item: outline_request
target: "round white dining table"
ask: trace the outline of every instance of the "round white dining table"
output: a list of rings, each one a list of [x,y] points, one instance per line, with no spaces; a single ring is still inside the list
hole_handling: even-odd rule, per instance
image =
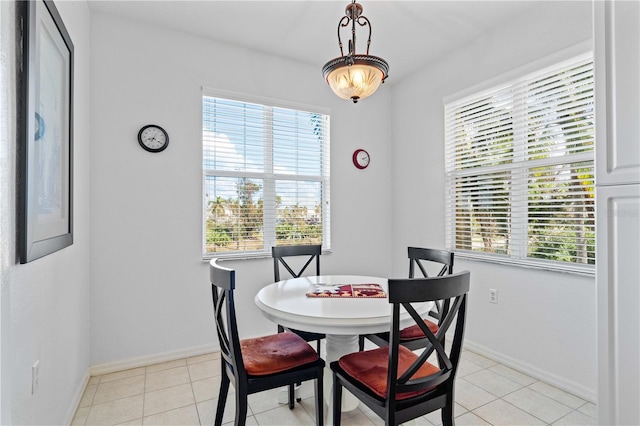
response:
[[[388,295],[387,278],[352,275],[324,275],[303,277],[275,282],[261,289],[255,297],[255,303],[266,318],[285,327],[299,330],[326,334],[326,358],[327,365],[324,376],[324,394],[326,403],[331,403],[332,387],[332,376],[328,365],[346,354],[358,351],[358,335],[388,331],[390,327],[392,305],[388,302],[388,297],[380,298],[329,297],[310,297],[306,295],[315,284],[379,284]],[[359,401],[346,391],[343,391],[342,411],[351,411],[357,407]],[[432,303],[425,303],[417,313],[426,314],[433,307]],[[401,316],[401,326],[408,326],[412,321],[407,313]]]

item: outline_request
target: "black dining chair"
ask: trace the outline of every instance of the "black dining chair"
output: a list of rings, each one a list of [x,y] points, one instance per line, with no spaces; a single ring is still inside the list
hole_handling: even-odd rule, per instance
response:
[[[284,245],[284,246],[272,246],[272,256],[274,264],[274,281],[277,282],[281,280],[280,266],[282,266],[288,273],[290,278],[297,278],[303,275],[310,265],[315,264],[315,276],[320,275],[320,260],[322,245]],[[277,329],[279,333],[286,331],[293,332],[308,342],[316,341],[316,350],[319,355],[321,352],[321,340],[325,338],[326,334],[305,331],[301,330],[286,328],[278,324]],[[289,400],[295,400],[300,402],[302,398],[295,398],[295,385],[290,385],[289,390]],[[309,269],[308,274],[313,275],[313,269]]]
[[[219,426],[222,422],[230,383],[235,389],[235,425],[245,425],[248,407],[248,395],[263,391],[315,379],[315,397],[316,425],[323,425],[323,374],[325,363],[311,346],[300,337],[293,333],[278,333],[271,335],[240,340],[237,324],[234,293],[235,287],[235,270],[222,267],[217,263],[217,259],[211,259],[210,264],[210,277],[216,329],[221,351],[221,381],[214,425]],[[290,393],[289,406],[293,410],[294,402]]]
[[[445,276],[453,273],[454,257],[454,253],[449,251],[437,249],[412,247],[408,247],[409,269],[409,278],[415,278],[417,268],[425,279],[431,276]],[[400,339],[402,344],[412,350],[424,347],[428,342],[428,340],[417,326],[412,326],[403,329],[400,335]],[[426,325],[430,328],[433,333],[437,332],[441,319],[448,309],[449,305],[449,300],[439,300],[434,302],[435,306],[428,315],[431,319],[424,319]],[[387,346],[389,341],[389,332],[363,335],[359,336],[359,350],[364,351],[365,339],[369,340],[378,346]]]
[[[340,426],[342,387],[348,390],[382,419],[385,425],[397,425],[440,409],[442,421],[445,426],[454,424],[455,379],[462,348],[466,314],[467,295],[470,282],[470,272],[464,271],[456,274],[438,277],[411,279],[389,279],[388,288],[389,301],[392,305],[389,346],[351,353],[330,364],[333,375],[333,419],[336,426]],[[400,343],[400,310],[405,309],[430,342],[417,354]],[[453,299],[448,310],[442,319],[437,333],[433,333],[415,309],[415,303]],[[455,321],[455,327],[451,344],[448,353],[441,339]],[[432,363],[427,361],[434,353],[436,359]]]
[[[308,266],[315,262],[315,276],[320,275],[320,260],[322,245],[297,245],[295,246],[276,246],[272,247],[272,254],[274,265],[274,282],[281,281],[280,266],[282,266],[289,274],[291,278],[297,278],[303,275]],[[325,338],[325,334],[315,333],[299,330],[290,329],[286,329],[302,337],[305,341],[310,342],[316,341],[317,352],[320,354],[321,346],[321,340]],[[286,327],[278,325],[278,332],[284,332]]]

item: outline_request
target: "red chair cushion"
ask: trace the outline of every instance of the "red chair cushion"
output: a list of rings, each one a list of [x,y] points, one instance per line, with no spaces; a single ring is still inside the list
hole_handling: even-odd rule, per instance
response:
[[[267,375],[284,371],[316,361],[319,357],[318,353],[306,342],[300,337],[294,333],[286,332],[256,338],[246,339],[240,341],[242,356],[246,371],[250,375],[260,376]]]
[[[406,328],[400,331],[400,340],[413,340],[426,337],[425,335],[417,324]],[[430,331],[435,335],[439,329],[439,327],[437,324],[425,319],[424,322],[427,326]]]
[[[389,347],[382,347],[371,350],[352,353],[344,356],[339,359],[339,365],[345,372],[363,384],[381,398],[385,398],[387,390],[387,379]],[[411,366],[418,356],[404,346],[399,346],[398,378]],[[425,377],[440,371],[439,368],[425,361],[424,365],[411,377],[414,379]],[[431,389],[417,391],[400,393],[395,396],[397,400],[405,399],[425,393]]]

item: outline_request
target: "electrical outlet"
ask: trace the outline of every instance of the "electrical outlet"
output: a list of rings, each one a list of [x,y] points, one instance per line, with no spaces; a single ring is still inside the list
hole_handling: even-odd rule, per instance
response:
[[[490,297],[489,299],[490,303],[498,304],[498,290],[496,289],[490,289]]]
[[[32,367],[32,395],[35,393],[39,386],[39,361],[40,360],[36,361]]]

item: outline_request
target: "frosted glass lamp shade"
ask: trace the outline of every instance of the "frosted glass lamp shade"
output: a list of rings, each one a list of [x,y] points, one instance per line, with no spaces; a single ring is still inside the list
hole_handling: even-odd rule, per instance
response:
[[[374,93],[387,76],[388,70],[388,64],[382,59],[377,57],[366,55],[356,55],[337,58],[327,63],[323,68],[323,75],[329,85],[335,94],[343,99],[357,101],[368,97]]]

